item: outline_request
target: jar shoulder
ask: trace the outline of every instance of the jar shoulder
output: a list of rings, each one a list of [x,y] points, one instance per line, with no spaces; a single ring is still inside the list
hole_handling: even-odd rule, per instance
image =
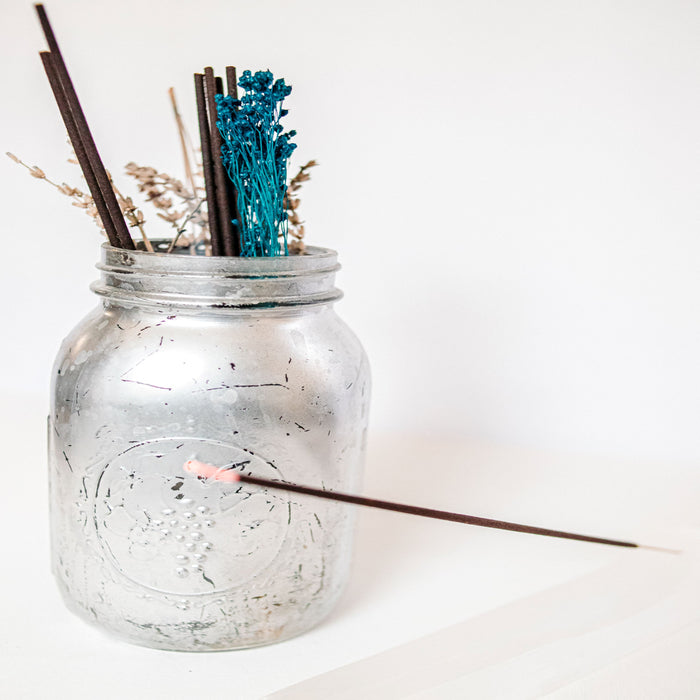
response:
[[[109,327],[110,321],[105,316],[103,306],[98,306],[93,309],[76,324],[63,339],[54,359],[52,375],[54,383],[57,377],[65,377],[69,372],[71,367],[79,366],[88,360],[92,354],[91,343],[87,342],[100,331]]]
[[[290,375],[290,366],[316,380],[327,383],[346,382],[349,376],[368,375],[368,362],[362,345],[352,330],[330,307],[294,314],[268,314],[229,316],[214,316],[145,310],[140,308],[98,307],[78,323],[65,339],[54,363],[54,393],[70,392],[78,382],[118,379],[125,382],[145,382],[157,385],[165,378],[181,387],[183,378],[198,385],[236,375],[238,383],[275,383]]]

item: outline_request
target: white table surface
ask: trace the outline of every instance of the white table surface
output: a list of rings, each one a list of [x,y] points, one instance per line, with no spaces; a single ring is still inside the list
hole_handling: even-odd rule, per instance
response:
[[[5,488],[0,491],[0,522],[6,545],[0,606],[0,695],[5,698],[228,698],[257,700],[291,685],[395,647],[615,563],[631,552],[602,546],[475,528],[364,509],[360,511],[354,566],[349,586],[338,608],[316,629],[291,641],[259,649],[209,654],[184,654],[145,649],[120,642],[83,623],[64,608],[49,569],[45,439],[45,407],[42,398],[6,397],[0,418],[3,429]],[[366,495],[555,528],[638,541],[660,529],[700,527],[700,464],[650,462],[559,454],[434,435],[371,435],[365,487]],[[559,700],[582,698],[700,698],[695,660],[700,656],[700,629],[691,626],[669,640],[662,639],[606,669],[605,665],[550,696]]]

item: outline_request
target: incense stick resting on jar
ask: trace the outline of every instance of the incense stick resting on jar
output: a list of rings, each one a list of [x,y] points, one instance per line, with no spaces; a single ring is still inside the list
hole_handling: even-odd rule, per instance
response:
[[[410,505],[403,504],[283,482],[257,477],[250,474],[244,474],[230,466],[218,467],[195,460],[189,460],[183,465],[184,470],[201,478],[228,483],[244,483],[306,495],[351,504],[381,509],[401,513],[477,526],[523,533],[629,548],[641,548],[677,554],[678,550],[639,544],[631,542],[578,534],[533,526]]]

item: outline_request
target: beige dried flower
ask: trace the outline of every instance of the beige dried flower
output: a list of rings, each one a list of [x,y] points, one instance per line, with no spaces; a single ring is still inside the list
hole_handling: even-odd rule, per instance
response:
[[[169,253],[177,245],[191,246],[204,242],[208,251],[210,248],[201,149],[194,149],[179,112],[172,87],[169,92],[180,138],[189,188],[177,179],[152,167],[140,166],[133,162],[127,163],[126,173],[137,180],[138,189],[157,210],[157,216],[170,224],[177,230],[169,248]],[[93,199],[90,195],[66,183],[57,184],[49,179],[40,167],[27,165],[12,153],[6,153],[9,158],[26,168],[32,177],[44,180],[54,187],[63,195],[71,198],[73,206],[84,210],[97,224],[104,233],[104,228]],[[152,251],[153,247],[145,233],[143,226],[145,219],[143,212],[136,206],[132,198],[123,195],[114,184],[111,175],[107,173],[121,210],[130,227],[138,227],[147,250]],[[71,152],[68,162],[79,165],[69,140]],[[190,236],[186,234],[187,227],[192,227]],[[175,204],[174,198],[179,201]]]
[[[6,155],[12,160],[26,169],[32,177],[43,180],[56,189],[62,194],[69,197],[73,200],[72,205],[85,211],[95,222],[100,230],[104,233],[104,227],[92,197],[79,189],[71,186],[65,183],[58,184],[47,177],[43,170],[36,166],[30,166],[13,154],[7,151]]]
[[[139,190],[152,205],[158,210],[158,217],[168,222],[177,232],[171,243],[170,250],[178,243],[189,245],[190,240],[183,236],[187,225],[198,226],[202,234],[207,231],[206,218],[201,210],[204,201],[203,190],[195,184],[195,191],[186,188],[180,180],[149,166],[141,166],[131,161],[125,167],[126,173],[137,181]],[[184,209],[176,207],[172,197],[180,199],[180,206],[184,205]],[[192,240],[198,239],[193,230]],[[194,175],[191,180],[194,184]]]
[[[169,211],[171,212],[164,213],[158,212],[157,216],[166,221],[172,224],[178,225],[177,224],[182,217],[186,215],[186,211],[182,212],[176,211]]]
[[[303,253],[305,245],[303,239],[305,232],[302,219],[298,215],[297,210],[300,205],[300,199],[294,196],[301,188],[303,183],[310,179],[309,169],[318,165],[315,160],[311,160],[300,167],[299,172],[291,179],[284,198],[284,207],[287,213],[288,235],[291,239],[288,245],[289,252],[295,254]]]
[[[58,186],[58,190],[63,194],[67,196],[82,195],[81,191],[72,187],[66,183],[62,183],[62,184]]]
[[[145,219],[141,211],[135,205],[131,197],[124,196],[116,186],[109,171],[107,171],[108,178],[116,196],[120,209],[128,224],[132,228],[138,228],[147,251],[154,252],[153,247],[143,227]]]

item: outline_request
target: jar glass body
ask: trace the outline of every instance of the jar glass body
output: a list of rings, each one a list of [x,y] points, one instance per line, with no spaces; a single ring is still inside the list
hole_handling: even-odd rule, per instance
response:
[[[251,486],[199,479],[182,468],[190,458],[268,478],[350,491],[360,487],[369,400],[369,367],[360,343],[331,307],[340,294],[333,286],[337,260],[333,252],[314,248],[309,255],[266,259],[212,258],[123,251],[103,246],[101,280],[92,287],[104,300],[65,340],[54,366],[49,432],[50,501],[53,569],[66,602],[79,615],[136,643],[172,650],[207,650],[241,648],[274,642],[299,634],[319,622],[337,601],[348,575],[353,533],[353,510],[331,502]]]

